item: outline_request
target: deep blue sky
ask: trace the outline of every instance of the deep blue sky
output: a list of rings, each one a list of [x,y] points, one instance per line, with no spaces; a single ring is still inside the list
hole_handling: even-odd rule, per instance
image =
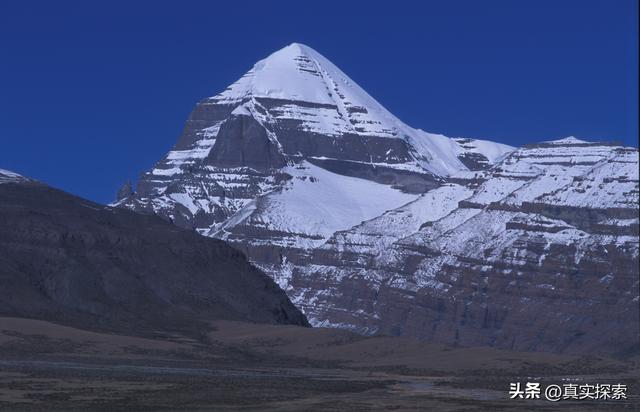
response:
[[[589,139],[616,139],[637,147],[638,125],[637,0],[427,1],[390,1],[378,6],[370,2],[184,1],[167,2],[117,1],[3,1],[0,5],[0,168],[10,169],[99,202],[110,202],[121,183],[150,167],[174,144],[192,107],[199,99],[219,93],[260,59],[293,41],[307,44],[326,56],[397,116],[414,127],[447,135],[492,139],[514,145],[571,135]]]

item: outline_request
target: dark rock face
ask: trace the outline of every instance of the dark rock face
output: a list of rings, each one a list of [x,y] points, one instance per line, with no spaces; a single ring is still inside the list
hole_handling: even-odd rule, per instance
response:
[[[335,173],[342,175],[360,178],[391,186],[405,192],[418,194],[426,192],[439,186],[445,180],[436,176],[410,171],[398,170],[382,166],[375,166],[365,163],[344,161],[332,159],[316,158],[312,158],[307,161],[313,164]]]
[[[491,166],[491,163],[487,157],[481,153],[474,151],[475,147],[472,139],[459,138],[455,141],[465,150],[458,155],[458,159],[470,170],[475,171],[480,170],[484,170]]]
[[[91,328],[147,333],[158,331],[180,331],[197,335],[207,320],[228,319],[267,323],[306,325],[307,321],[272,280],[251,265],[242,254],[221,241],[203,237],[169,224],[156,217],[100,206],[33,181],[0,184],[0,311],[1,315],[44,319]]]
[[[217,143],[205,159],[204,164],[223,168],[246,167],[261,171],[268,171],[282,167],[286,164],[284,156],[278,149],[276,142],[270,140],[266,130],[263,126],[250,116],[235,116],[222,124],[217,136]]]

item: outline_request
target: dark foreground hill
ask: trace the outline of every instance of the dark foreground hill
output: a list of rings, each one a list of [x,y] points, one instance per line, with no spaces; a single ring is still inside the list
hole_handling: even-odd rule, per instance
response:
[[[176,332],[189,335],[201,334],[206,321],[223,319],[267,323],[307,325],[305,317],[290,302],[283,291],[268,277],[250,264],[243,255],[221,241],[204,237],[165,222],[159,218],[102,206],[7,172],[0,171],[0,311],[1,315],[43,319],[86,328],[128,332],[139,335]]]

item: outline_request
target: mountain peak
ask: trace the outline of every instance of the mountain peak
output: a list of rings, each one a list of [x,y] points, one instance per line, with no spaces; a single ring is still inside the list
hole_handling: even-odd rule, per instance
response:
[[[309,46],[301,43],[294,42],[271,54],[267,59],[278,56],[285,57],[290,56],[288,57],[294,58],[298,56],[307,56],[318,55],[319,53]]]
[[[543,143],[562,145],[582,144],[589,143],[589,142],[579,139],[574,136],[569,136],[567,137],[555,140],[545,142]]]
[[[282,49],[290,47],[296,47],[300,49],[301,50],[308,49],[313,50],[312,48],[304,44],[296,42],[293,42],[287,46],[286,46]]]
[[[217,103],[232,104],[251,98],[267,98],[287,100],[336,106],[345,111],[350,107],[357,107],[372,112],[377,112],[387,117],[394,117],[336,66],[325,57],[310,47],[300,43],[291,43],[259,61],[243,76],[220,94],[209,99]]]
[[[461,157],[478,159],[482,162],[494,158],[484,153],[486,147],[499,155],[513,148],[488,143],[469,151],[447,137],[412,128],[393,115],[328,59],[309,46],[293,42],[259,61],[239,79],[217,95],[204,99],[193,112],[185,133],[161,166],[150,173],[171,176],[183,173],[182,165],[199,163],[205,159],[209,162],[219,161],[220,157],[229,155],[226,151],[244,140],[231,137],[233,125],[252,124],[265,135],[272,152],[290,156],[357,162],[360,168],[385,166],[394,170],[421,175],[447,176],[467,168],[461,161]],[[231,163],[246,165],[246,156],[237,155]],[[264,155],[266,148],[251,157],[256,159]],[[237,123],[226,121],[235,118]],[[238,129],[234,133],[243,133]]]
[[[206,100],[206,104],[221,105],[235,109],[242,104],[246,107],[232,114],[251,114],[262,122],[295,122],[297,130],[307,133],[331,137],[357,136],[404,140],[408,151],[415,152],[416,165],[412,167],[439,175],[447,175],[465,168],[457,157],[459,149],[456,143],[443,136],[422,132],[408,126],[392,114],[328,59],[310,47],[299,43],[292,43],[256,63],[247,73],[221,93]],[[389,148],[386,157],[409,158],[409,154],[393,154],[399,150]]]

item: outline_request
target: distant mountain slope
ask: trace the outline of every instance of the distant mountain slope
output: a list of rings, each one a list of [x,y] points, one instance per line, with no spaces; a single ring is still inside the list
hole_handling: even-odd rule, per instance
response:
[[[142,333],[181,331],[198,335],[204,321],[219,319],[305,325],[306,320],[274,282],[247,262],[243,255],[219,240],[206,238],[167,223],[159,218],[101,206],[6,171],[0,171],[0,315],[45,319],[84,327]]]
[[[605,143],[590,143],[571,138],[520,148],[488,171],[459,174],[455,183],[432,190],[415,201],[334,236],[322,246],[307,252],[290,250],[284,263],[263,260],[264,251],[251,240],[239,244],[249,252],[258,251],[252,259],[265,262],[262,267],[273,275],[314,325],[335,326],[371,333],[381,332],[465,345],[492,345],[514,349],[577,352],[613,352],[639,344],[639,211],[638,150]]]

